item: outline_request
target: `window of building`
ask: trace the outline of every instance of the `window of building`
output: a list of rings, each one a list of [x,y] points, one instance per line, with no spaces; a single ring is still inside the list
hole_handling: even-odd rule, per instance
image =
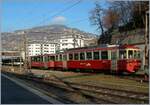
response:
[[[101,59],[108,59],[108,51],[101,51]]]
[[[93,59],[96,60],[100,59],[99,55],[99,51],[95,52],[93,52]]]
[[[92,52],[86,52],[87,61],[88,60],[92,60]]]
[[[48,44],[44,44],[44,46],[50,46]]]
[[[69,44],[65,43],[63,44],[61,45],[63,46],[67,46]]]
[[[67,42],[69,40],[62,40],[62,42]]]
[[[51,44],[51,47],[54,47],[54,44]]]
[[[73,54],[69,54],[69,60],[73,60]]]
[[[52,53],[54,53],[54,51],[49,51]]]
[[[81,53],[80,54],[80,60],[85,60],[85,53],[83,52]]]
[[[74,58],[75,60],[79,60],[79,54],[78,53],[74,53]]]

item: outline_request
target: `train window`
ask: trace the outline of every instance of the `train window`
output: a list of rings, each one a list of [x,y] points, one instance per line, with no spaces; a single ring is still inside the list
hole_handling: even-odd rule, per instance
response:
[[[101,59],[108,59],[108,51],[102,51],[101,54]]]
[[[69,54],[69,60],[73,60],[73,54]]]
[[[128,58],[133,58],[133,50],[129,50],[128,53]]]
[[[99,52],[97,51],[98,52],[93,52],[94,56],[94,60],[98,60],[100,57],[99,56]]]
[[[124,50],[120,50],[119,53],[119,58],[122,59],[126,59],[126,51]]]
[[[111,51],[111,59],[113,60],[117,59],[117,52]]]
[[[63,55],[63,60],[66,61],[67,59],[67,55]]]
[[[55,56],[50,56],[50,60],[55,61]]]
[[[35,61],[35,58],[33,57],[31,57],[31,61]]]
[[[48,62],[49,60],[48,56],[43,56],[45,57],[45,61]]]
[[[137,51],[135,49],[134,54],[134,58],[137,58]]]
[[[34,56],[34,61],[38,62],[37,61],[37,58],[35,57]]]
[[[81,53],[80,54],[80,60],[85,60],[85,53],[83,52]]]
[[[40,57],[40,62],[44,61],[43,60],[43,56]]]
[[[134,54],[134,58],[140,58],[140,51],[136,51],[135,49]]]
[[[37,61],[39,62],[40,61],[40,57],[37,57]]]
[[[74,55],[74,59],[77,60],[79,60],[79,56],[78,53],[75,53]]]
[[[61,62],[62,60],[62,55],[60,53],[59,58]]]
[[[140,55],[140,51],[137,51],[137,58],[138,58],[142,57]]]
[[[58,61],[58,55],[56,55],[56,61]]]
[[[50,59],[51,61],[50,56],[46,56],[48,57],[48,61],[50,61]]]
[[[88,60],[92,60],[92,52],[86,52],[87,61]]]

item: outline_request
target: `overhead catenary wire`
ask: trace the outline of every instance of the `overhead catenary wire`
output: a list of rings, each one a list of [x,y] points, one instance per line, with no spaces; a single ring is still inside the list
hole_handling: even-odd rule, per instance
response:
[[[46,22],[50,19],[59,15],[62,13],[63,13],[74,7],[82,2],[82,0],[78,0],[77,2],[65,8],[53,15],[49,17],[48,17],[41,21],[37,24],[35,26],[41,25],[42,23]]]
[[[70,5],[67,7],[63,9],[57,10],[53,11],[55,10],[49,10],[46,12],[40,15],[40,17],[44,17],[42,18],[46,17],[46,18],[39,22],[38,21],[36,25],[33,26],[43,25],[41,24],[47,22],[50,18],[54,17],[66,11],[67,11],[75,6],[81,2],[83,0],[80,0],[76,2],[71,5]],[[30,11],[26,12],[26,13],[30,14],[30,15],[31,17],[32,18],[27,20],[23,19],[22,21],[22,18],[20,24],[21,22],[24,26],[25,29],[27,25],[24,24],[28,24],[26,23],[31,24],[31,21],[36,17],[32,16],[31,15],[34,13],[33,10]],[[70,1],[67,1],[64,5],[70,4],[73,0],[68,0]],[[35,6],[34,4],[34,8],[37,8],[39,3],[38,1]],[[51,14],[51,16],[46,16],[47,14]],[[12,28],[13,27],[9,28],[12,29]]]
[[[81,23],[81,22],[89,20],[89,18],[87,17],[85,18],[84,18],[70,22],[65,25],[76,24]]]

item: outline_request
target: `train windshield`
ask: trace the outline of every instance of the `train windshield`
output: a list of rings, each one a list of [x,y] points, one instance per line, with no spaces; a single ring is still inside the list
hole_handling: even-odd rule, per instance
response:
[[[134,53],[134,58],[140,59],[140,51],[135,50]]]
[[[126,59],[127,57],[126,58],[127,53],[126,55],[126,50],[120,50],[119,53],[119,58],[122,59]]]
[[[133,58],[133,50],[128,50],[128,58],[131,59]]]

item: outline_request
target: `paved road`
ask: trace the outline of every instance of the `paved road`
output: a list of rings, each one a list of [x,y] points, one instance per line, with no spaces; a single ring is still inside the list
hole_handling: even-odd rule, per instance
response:
[[[10,80],[3,76],[1,76],[1,104],[49,104],[49,102],[45,100],[31,92],[20,86]]]

